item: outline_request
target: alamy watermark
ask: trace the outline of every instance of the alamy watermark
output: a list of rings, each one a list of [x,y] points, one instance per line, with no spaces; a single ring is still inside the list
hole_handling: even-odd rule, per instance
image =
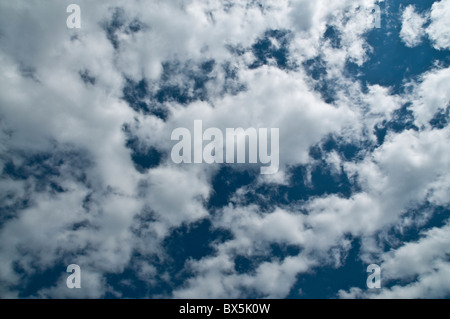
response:
[[[367,279],[366,283],[368,288],[371,289],[380,289],[381,287],[381,267],[376,264],[372,264],[367,267],[367,272],[370,273],[370,274]]]
[[[369,10],[369,13],[372,19],[373,27],[379,29],[381,28],[381,9],[379,5],[375,4],[371,7],[367,10]]]
[[[66,22],[67,28],[71,29],[76,28],[81,28],[81,7],[77,4],[71,4],[66,7],[66,12],[71,14],[67,18]],[[376,4],[368,8],[369,13],[373,22],[374,28],[381,28],[381,9],[379,5]]]
[[[372,7],[371,9],[371,13],[373,17],[373,24],[375,28],[381,28],[381,9],[379,5],[374,5],[373,9]]]
[[[71,289],[76,288],[81,288],[81,269],[79,265],[76,264],[72,264],[67,267],[66,272],[73,273],[66,278],[66,283],[67,287]]]
[[[186,128],[178,128],[174,129],[171,135],[171,140],[179,142],[172,147],[171,157],[172,161],[177,164],[186,163],[205,164],[238,163],[261,164],[260,174],[274,174],[278,172],[279,168],[279,128],[271,128],[269,133],[269,129],[265,128],[248,128],[245,130],[242,128],[226,128],[225,135],[219,128],[211,127],[203,131],[203,125],[202,120],[194,120],[194,127],[193,138],[190,130]],[[209,142],[205,145],[204,146],[204,142]]]
[[[67,13],[71,13],[67,18],[66,22],[67,28],[71,29],[76,28],[81,28],[81,9],[79,5],[75,4],[71,4],[67,7],[66,11]]]

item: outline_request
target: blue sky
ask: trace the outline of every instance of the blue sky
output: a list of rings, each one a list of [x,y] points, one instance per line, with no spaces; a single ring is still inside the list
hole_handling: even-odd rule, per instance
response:
[[[67,2],[54,0],[45,3],[26,1],[0,1],[0,285],[0,298],[439,298],[450,298],[450,125],[450,1],[297,0],[219,1],[214,0],[134,1],[79,1],[81,28],[67,28]],[[279,171],[273,175],[260,175],[259,164],[175,164],[171,157],[173,131],[181,126],[192,130],[195,120],[202,120],[204,128],[279,128]],[[381,270],[381,289],[369,289],[366,284],[368,265],[377,263]],[[81,268],[81,288],[68,289],[66,267],[75,263]]]

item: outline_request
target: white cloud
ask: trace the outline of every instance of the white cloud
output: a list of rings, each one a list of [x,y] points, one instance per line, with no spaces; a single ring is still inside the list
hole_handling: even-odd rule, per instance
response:
[[[65,274],[36,293],[40,297],[101,297],[108,293],[121,295],[106,283],[105,273],[122,273],[136,251],[146,258],[156,254],[161,259],[166,258],[162,242],[173,229],[209,217],[214,228],[230,231],[234,238],[214,245],[214,254],[185,264],[195,274],[173,292],[173,297],[244,297],[248,291],[267,297],[279,298],[287,295],[299,274],[306,273],[318,265],[338,267],[351,247],[348,235],[367,236],[363,249],[368,255],[380,253],[374,235],[400,222],[410,206],[428,199],[436,204],[446,205],[449,186],[449,129],[433,130],[426,124],[449,100],[447,86],[448,69],[434,70],[423,75],[412,96],[400,97],[384,86],[372,85],[365,92],[359,83],[344,76],[346,62],[364,65],[369,49],[364,34],[373,27],[369,10],[375,1],[263,1],[263,8],[238,2],[233,4],[213,0],[202,2],[195,1],[149,2],[143,11],[141,1],[99,3],[94,6],[81,0],[82,26],[81,30],[67,30],[65,4],[55,0],[45,7],[24,1],[0,4],[0,129],[0,169],[10,162],[17,167],[27,166],[27,159],[37,154],[51,154],[51,159],[44,163],[56,170],[45,186],[37,192],[38,182],[47,182],[34,171],[22,178],[6,177],[0,181],[2,207],[12,207],[26,198],[28,205],[16,209],[0,230],[0,279],[5,285],[0,288],[0,296],[18,296],[14,287],[27,277],[53,267],[57,262],[78,263],[82,268],[86,290],[79,291],[65,289]],[[279,128],[281,170],[278,176],[258,178],[257,185],[289,183],[288,166],[311,165],[310,148],[332,134],[350,142],[366,142],[375,149],[362,154],[362,159],[348,162],[336,152],[328,153],[325,159],[338,175],[342,169],[361,185],[361,190],[347,198],[335,194],[312,198],[289,206],[264,210],[257,205],[244,205],[245,187],[234,194],[234,204],[210,214],[204,205],[214,190],[210,182],[220,167],[203,165],[175,165],[164,157],[160,166],[141,173],[135,170],[122,128],[126,122],[144,147],[153,146],[166,155],[173,145],[169,135],[175,127],[191,127],[196,119],[203,120],[204,127],[256,127]],[[173,101],[161,103],[170,111],[167,121],[135,112],[121,99],[126,77],[139,82],[144,77],[155,91],[159,88],[163,62],[176,61],[188,69],[207,59],[215,60],[211,83],[206,84],[207,98],[182,105]],[[281,69],[273,62],[255,69],[247,68],[257,58],[249,48],[270,29],[289,30],[292,41],[285,46],[288,62],[298,68]],[[388,134],[383,147],[375,147],[374,126],[392,118],[392,114],[409,98],[413,99],[412,110],[421,130]],[[325,102],[301,64],[306,60],[319,57],[324,61],[325,79],[336,84],[336,101],[332,104]],[[297,255],[261,261],[252,272],[240,273],[235,270],[235,256],[269,256],[271,244],[295,246],[300,251]],[[141,258],[135,266],[138,277],[153,285],[157,275],[170,282],[167,273],[157,274],[157,267]],[[419,20],[409,6],[404,14],[403,39],[416,44]],[[104,24],[110,23],[115,11],[124,24],[115,31],[117,50],[107,37]],[[424,274],[423,287],[434,286],[436,277],[448,272],[442,259],[436,272]],[[446,1],[432,6],[430,31],[441,22]],[[335,27],[340,38],[340,47],[322,39],[327,26]],[[246,89],[236,94],[222,93],[227,81],[244,85]],[[236,69],[235,79],[227,80],[221,63],[228,63]],[[127,25],[136,19],[142,23],[140,32],[127,32]],[[84,83],[80,75],[86,69],[95,83]],[[186,84],[187,75],[169,81],[172,85]],[[51,181],[65,190],[60,193],[51,190]],[[229,45],[244,51],[242,55],[230,53]],[[436,46],[445,47],[445,38],[434,39]],[[84,154],[85,158],[72,158],[71,151]],[[280,43],[272,38],[273,46],[280,48]],[[23,278],[14,268],[24,269]],[[19,11],[24,21],[15,19]],[[37,164],[30,169],[42,170]]]
[[[402,27],[400,32],[400,36],[405,45],[409,47],[414,47],[420,44],[425,34],[425,30],[424,25],[427,19],[422,15],[415,12],[415,8],[413,5],[409,5],[403,10],[402,17]]]
[[[450,47],[450,0],[443,0],[442,1],[434,2],[431,9],[430,16],[431,23],[430,24],[426,31],[429,37],[433,42],[434,47],[439,50],[442,49],[449,49]]]
[[[382,256],[383,261],[382,265],[384,269],[383,276],[388,279],[394,278],[398,279],[409,278],[416,275],[435,271],[435,266],[439,266],[441,262],[446,262],[447,256],[450,252],[450,225],[448,224],[441,228],[434,228],[424,233],[422,239],[417,242],[410,242],[395,250],[386,253]]]
[[[268,246],[272,243],[297,246],[301,252],[295,257],[304,261],[309,267],[296,269],[297,274],[304,272],[318,263],[339,264],[351,246],[345,236],[363,237],[361,253],[365,262],[370,262],[374,257],[383,258],[382,246],[377,241],[384,239],[377,236],[401,223],[407,223],[409,210],[422,203],[433,194],[436,181],[442,181],[443,176],[448,176],[450,158],[446,151],[449,147],[448,128],[440,130],[429,130],[420,132],[410,131],[389,135],[384,144],[372,154],[368,154],[365,160],[355,164],[345,163],[345,169],[350,171],[354,170],[362,190],[347,199],[336,195],[312,198],[303,205],[293,205],[291,212],[278,209],[268,212],[262,211],[256,206],[228,206],[214,221],[215,228],[231,230],[234,239],[217,246],[217,255],[213,259],[209,257],[194,263],[198,275],[188,281],[188,286],[176,291],[175,296],[188,297],[195,293],[208,297],[211,289],[220,287],[220,293],[214,297],[236,296],[237,292],[232,293],[225,289],[227,281],[223,283],[211,280],[212,272],[209,268],[210,260],[227,258],[229,264],[240,254],[249,257],[268,254]],[[289,292],[284,283],[265,289],[257,290],[265,296],[283,297]],[[215,269],[214,276],[225,277],[229,281],[239,275],[230,266],[223,270]],[[437,262],[431,250],[427,250],[430,255],[418,253],[417,258],[425,256],[424,261]],[[283,273],[284,262],[272,261],[270,267]],[[261,275],[257,272],[249,277],[250,284]],[[448,227],[439,232],[444,236],[448,235]],[[261,271],[267,267],[260,264]],[[436,280],[431,278],[429,286]],[[450,203],[448,199],[442,205]],[[434,251],[440,251],[438,245]],[[342,296],[350,297],[343,292]]]
[[[398,298],[404,299],[417,298],[447,298],[450,293],[450,264],[448,261],[450,233],[450,228],[448,223],[440,228],[433,228],[425,232],[420,240],[416,242],[409,242],[398,248],[385,253],[380,258],[384,261],[380,264],[381,270],[382,289],[378,291],[363,290],[358,288],[352,288],[348,291],[341,290],[338,297],[345,298],[381,298],[385,299]],[[402,283],[389,287],[390,280],[398,280]]]
[[[450,72],[450,68],[443,68],[441,69],[435,69],[425,73],[421,76],[421,81],[417,86],[415,91],[416,95],[413,100],[412,110],[414,113],[416,125],[420,127],[422,126],[429,127],[434,115],[438,112],[444,110],[448,107],[450,99],[449,86]]]
[[[108,287],[106,281],[101,272],[94,272],[83,267],[81,269],[81,289],[68,289],[66,285],[66,280],[70,273],[67,273],[59,278],[56,285],[48,288],[41,289],[35,297],[36,298],[59,299],[89,299],[98,298],[104,294],[106,290],[120,298],[120,294],[115,293],[112,289]]]

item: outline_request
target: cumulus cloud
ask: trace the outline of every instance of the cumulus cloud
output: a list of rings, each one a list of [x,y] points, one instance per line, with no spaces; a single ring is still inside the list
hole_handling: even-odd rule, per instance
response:
[[[432,43],[434,48],[438,50],[444,50],[450,47],[449,42],[448,31],[450,27],[448,22],[450,13],[450,3],[446,0],[434,2],[430,10],[424,13],[417,13],[414,5],[409,5],[403,10],[402,17],[402,27],[400,33],[400,37],[407,47],[415,47],[421,44],[426,35]]]
[[[448,273],[448,264],[439,248],[446,244],[449,225],[427,231],[417,243],[406,243],[389,253],[382,250],[384,236],[398,225],[410,226],[411,211],[425,202],[442,206],[449,205],[447,194],[450,187],[449,128],[443,120],[439,127],[432,123],[437,114],[445,117],[448,100],[448,68],[434,66],[413,80],[410,91],[403,93],[381,84],[367,83],[348,71],[349,65],[363,69],[372,49],[366,37],[374,28],[371,10],[376,1],[241,1],[152,1],[144,5],[140,1],[79,2],[82,14],[82,29],[66,28],[66,2],[54,1],[45,6],[25,1],[0,3],[0,193],[0,297],[76,298],[127,297],[111,278],[128,270],[150,290],[145,297],[287,297],[300,274],[306,276],[319,267],[342,268],[356,237],[361,239],[360,257],[366,262],[381,260],[388,279],[406,279],[419,276],[419,281],[383,290],[386,296],[422,296],[427,290],[439,297],[448,293],[448,281],[438,279]],[[221,180],[224,165],[176,165],[170,160],[171,132],[177,127],[193,128],[194,120],[202,120],[204,128],[280,128],[280,172],[273,176],[258,176],[252,168],[233,165]],[[172,266],[173,258],[185,250],[170,251],[171,238],[184,231],[189,233],[205,220],[210,226],[208,242],[204,255],[180,257]],[[410,5],[403,11],[401,37],[408,46],[419,45],[425,19]],[[438,50],[447,48],[444,37],[437,37],[436,27],[446,28],[445,12],[448,0],[432,4],[427,32]],[[84,290],[67,290],[65,266],[74,263],[81,265]],[[336,191],[318,191],[314,175],[315,169],[341,187],[344,176],[350,185],[348,193]],[[379,128],[394,121],[405,109],[413,115],[412,128],[387,131],[381,142]],[[42,286],[24,296],[36,277],[49,272],[55,275]],[[356,287],[340,293],[341,297],[372,296]],[[415,250],[423,257],[408,272],[403,271]],[[221,195],[226,204],[215,206],[211,199]],[[249,180],[242,185],[235,181],[240,174]],[[171,289],[153,291],[165,283]],[[312,189],[310,196],[299,196]],[[247,268],[238,263],[245,259]]]
[[[404,10],[402,14],[402,27],[400,32],[400,36],[405,45],[409,47],[414,47],[420,44],[425,34],[425,30],[424,25],[426,21],[426,18],[420,14],[416,13],[414,5],[408,5]]]
[[[430,18],[431,22],[427,30],[428,35],[433,42],[436,49],[450,49],[450,38],[449,36],[450,24],[449,20],[450,16],[450,1],[446,0],[444,0],[433,3],[430,14]]]
[[[444,113],[448,106],[450,98],[448,91],[448,81],[450,74],[450,68],[440,68],[438,69],[431,70],[422,75],[421,82],[417,84],[416,95],[413,100],[412,110],[413,110],[415,117],[415,121],[419,127],[420,126],[430,127],[433,117],[442,110]]]
[[[380,257],[383,261],[381,265],[382,273],[382,283],[387,283],[392,280],[400,281],[400,284],[396,284],[388,288],[382,288],[379,292],[367,291],[357,288],[352,288],[348,291],[341,290],[338,295],[342,298],[381,298],[385,299],[398,298],[402,299],[421,298],[445,298],[450,293],[450,284],[448,279],[449,269],[448,255],[449,227],[448,223],[441,228],[433,228],[423,233],[421,239],[415,242],[409,242],[398,248],[385,253]]]

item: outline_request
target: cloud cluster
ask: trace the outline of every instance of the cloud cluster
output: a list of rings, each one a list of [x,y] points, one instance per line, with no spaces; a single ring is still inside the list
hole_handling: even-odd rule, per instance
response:
[[[414,47],[420,44],[425,34],[425,30],[424,25],[426,21],[426,18],[415,12],[415,9],[413,5],[409,5],[403,12],[402,17],[402,28],[400,32],[400,36],[406,46],[410,47]]]
[[[113,279],[128,270],[146,288],[140,297],[287,297],[299,275],[307,275],[319,267],[342,268],[357,238],[362,242],[359,257],[365,263],[379,262],[387,279],[412,281],[403,285],[392,286],[375,295],[356,287],[338,292],[340,297],[423,297],[428,290],[435,297],[446,297],[449,291],[446,245],[450,234],[448,224],[425,231],[417,242],[402,242],[389,252],[383,248],[400,228],[417,229],[432,218],[423,212],[413,213],[426,203],[433,207],[449,206],[450,173],[448,110],[450,68],[436,66],[410,81],[410,90],[402,93],[376,83],[365,83],[349,72],[349,65],[361,69],[370,58],[371,48],[367,35],[373,31],[373,0],[307,1],[152,1],[107,1],[93,5],[88,1],[80,1],[82,28],[66,29],[66,2],[51,1],[46,7],[30,1],[2,2],[0,8],[0,297],[76,298],[127,297],[120,287],[137,282],[116,284]],[[217,165],[176,165],[170,160],[171,132],[178,127],[193,128],[194,120],[202,120],[204,127],[231,128],[280,128],[280,172],[272,176],[260,176],[254,168]],[[408,47],[418,46],[426,32],[436,49],[448,49],[446,34],[448,1],[443,0],[430,7],[430,24],[424,32],[425,18],[408,5],[403,13],[400,37]],[[202,221],[208,221],[210,236],[205,254],[197,258],[186,256],[174,261],[176,254],[168,243],[182,229],[191,232]],[[67,289],[65,267],[73,262],[82,267],[82,289]],[[407,129],[386,129],[406,113],[414,118]],[[336,188],[319,192],[315,175],[320,173]],[[37,277],[46,282],[34,290],[30,290]],[[247,182],[241,182],[238,176],[248,176]],[[225,204],[214,204],[218,196]],[[381,127],[387,130],[381,139]]]
[[[450,48],[450,39],[448,35],[450,28],[449,22],[450,14],[450,2],[447,0],[441,0],[433,3],[430,11],[423,13],[417,13],[414,5],[409,5],[403,10],[402,17],[402,27],[400,33],[400,37],[407,47],[414,47],[421,44],[424,37],[428,36],[433,45],[434,48],[438,50],[445,50]]]

